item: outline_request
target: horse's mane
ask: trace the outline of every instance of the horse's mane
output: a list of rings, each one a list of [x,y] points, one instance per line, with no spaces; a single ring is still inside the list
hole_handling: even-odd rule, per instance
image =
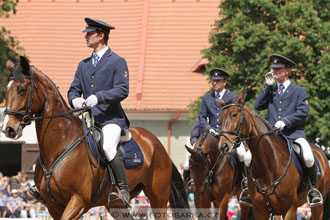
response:
[[[269,130],[273,129],[272,126],[269,121],[268,121],[261,116],[259,112],[254,110],[248,106],[249,111],[250,109],[251,114],[255,114],[255,118],[260,118],[261,120]]]
[[[63,103],[67,103],[66,102],[60,92],[57,85],[48,77],[50,76],[48,76],[38,69],[36,67],[32,66],[31,67],[31,68],[34,73],[38,73],[41,77],[45,78],[53,87],[53,88],[57,94],[61,99]]]

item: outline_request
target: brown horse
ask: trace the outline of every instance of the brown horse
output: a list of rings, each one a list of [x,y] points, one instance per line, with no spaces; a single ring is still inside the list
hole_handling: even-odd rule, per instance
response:
[[[98,162],[90,153],[85,140],[81,121],[76,117],[72,115],[70,110],[54,83],[43,73],[30,65],[25,58],[21,57],[20,65],[14,66],[13,62],[7,61],[7,67],[11,72],[6,90],[6,117],[3,131],[7,137],[15,139],[20,137],[25,126],[34,119],[40,152],[40,160],[36,167],[34,180],[37,188],[44,200],[51,216],[57,220],[78,219],[92,207],[105,205],[108,210],[112,207],[106,202],[110,188],[109,175],[105,168],[101,166],[97,166]],[[168,200],[172,208],[189,209],[187,198],[181,176],[169,157],[163,146],[154,134],[143,128],[131,128],[130,131],[134,139],[141,148],[144,156],[144,162],[141,167],[126,169],[131,198],[135,197],[143,190],[148,198],[157,219],[166,219],[167,206]],[[117,215],[112,217],[122,217]]]
[[[240,185],[242,178],[241,172],[243,168],[238,166],[235,167],[230,157],[231,156],[223,156],[218,147],[219,136],[214,133],[210,133],[206,131],[198,140],[194,148],[192,149],[186,146],[187,151],[191,154],[189,164],[194,184],[194,199],[198,217],[202,218],[216,217],[219,219],[223,220],[227,219],[227,212],[229,199],[235,195],[239,196],[241,189],[241,185]],[[241,219],[244,220],[253,219],[253,217],[249,218],[249,211],[250,207],[241,205]],[[210,210],[212,202],[216,210],[212,217]]]
[[[288,150],[286,141],[273,130],[270,125],[248,106],[244,105],[245,97],[244,89],[234,101],[229,104],[219,101],[220,105],[223,106],[223,112],[220,118],[222,125],[222,135],[219,142],[219,148],[223,149],[226,154],[232,153],[234,148],[242,141],[246,141],[251,152],[252,156],[252,161],[249,169],[248,184],[249,191],[253,205],[253,213],[256,219],[261,220],[269,219],[269,215],[281,215],[286,220],[292,220],[296,219],[296,212],[298,207],[306,203],[309,188],[306,184],[304,176],[300,174],[292,161],[292,150]],[[322,174],[318,181],[318,189],[325,200],[330,199],[327,195],[330,185],[330,170],[327,158],[321,149],[311,144],[314,156],[318,159],[321,167]],[[311,208],[313,220],[319,220],[324,219],[329,220],[329,216],[323,216],[323,212],[330,207],[323,205]]]

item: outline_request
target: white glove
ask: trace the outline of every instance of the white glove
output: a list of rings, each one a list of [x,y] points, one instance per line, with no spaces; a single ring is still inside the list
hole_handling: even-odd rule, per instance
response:
[[[97,105],[98,104],[98,100],[96,96],[97,95],[91,95],[86,99],[86,103],[87,107],[93,107]]]
[[[210,130],[209,128],[209,133],[217,135],[216,134],[218,133],[214,130],[216,129],[211,128]]]
[[[285,123],[282,121],[277,121],[275,124],[275,128],[279,129],[281,132],[285,126]]]
[[[74,108],[82,108],[83,104],[85,103],[85,99],[84,99],[80,97],[76,98],[72,100],[72,105],[73,103]]]
[[[271,85],[273,85],[275,81],[274,77],[273,70],[272,70],[264,75],[266,82],[266,84]]]

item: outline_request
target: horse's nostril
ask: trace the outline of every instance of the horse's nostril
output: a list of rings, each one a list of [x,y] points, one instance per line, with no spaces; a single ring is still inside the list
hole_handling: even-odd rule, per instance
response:
[[[16,137],[16,133],[14,129],[10,127],[7,127],[6,130],[6,134],[7,132],[8,137],[12,138]]]

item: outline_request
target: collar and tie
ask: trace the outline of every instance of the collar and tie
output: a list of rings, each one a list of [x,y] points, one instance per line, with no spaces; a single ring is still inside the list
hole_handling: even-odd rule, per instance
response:
[[[95,68],[99,60],[99,56],[95,53],[93,55],[93,63],[94,61],[93,65]]]
[[[280,96],[283,96],[284,91],[285,87],[283,84],[280,84],[279,87],[279,92]]]

